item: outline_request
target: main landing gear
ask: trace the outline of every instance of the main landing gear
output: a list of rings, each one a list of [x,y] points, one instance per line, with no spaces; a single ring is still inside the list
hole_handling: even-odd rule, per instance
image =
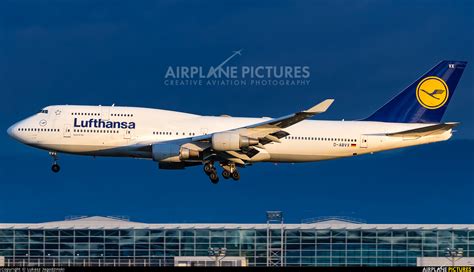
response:
[[[231,173],[231,172],[227,170],[223,170],[222,172],[222,176],[226,179],[232,178],[232,179],[236,180],[236,181],[240,179],[240,175],[238,171],[235,170],[235,171]]]
[[[204,166],[204,172],[208,175],[210,179],[213,184],[217,184],[219,180],[216,169],[213,162],[206,162]]]
[[[222,176],[226,179],[232,178],[232,179],[236,180],[236,181],[240,179],[240,175],[238,171],[237,170],[235,163],[229,163],[225,164],[221,163],[222,168],[224,169],[222,173]]]
[[[220,163],[221,167],[223,168],[222,175],[224,179],[229,179],[231,178],[236,181],[240,179],[240,175],[236,168],[235,164],[233,163]],[[204,172],[208,175],[210,179],[213,184],[217,184],[219,181],[219,177],[217,173],[216,167],[214,166],[214,162],[208,162],[204,164]]]
[[[60,171],[60,167],[58,163],[57,164],[58,159],[57,154],[56,152],[49,152],[49,154],[53,159],[53,163],[51,168],[54,173],[56,173]]]

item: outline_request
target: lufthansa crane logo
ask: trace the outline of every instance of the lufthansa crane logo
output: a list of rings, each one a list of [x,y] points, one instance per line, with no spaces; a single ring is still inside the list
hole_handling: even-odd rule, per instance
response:
[[[447,102],[449,95],[449,90],[447,85],[444,80],[438,77],[433,76],[427,77],[421,80],[416,89],[416,96],[419,103],[424,107],[428,109],[436,109],[441,107]]]

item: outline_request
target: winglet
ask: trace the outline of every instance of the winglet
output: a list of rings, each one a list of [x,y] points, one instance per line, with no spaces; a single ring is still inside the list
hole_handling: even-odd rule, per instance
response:
[[[303,112],[308,113],[321,113],[326,111],[331,105],[334,101],[334,99],[327,99],[323,101],[309,109]]]

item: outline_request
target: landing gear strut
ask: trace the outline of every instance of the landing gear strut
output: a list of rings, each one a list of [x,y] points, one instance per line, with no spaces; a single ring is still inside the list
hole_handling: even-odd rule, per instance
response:
[[[217,184],[219,180],[216,169],[213,163],[214,162],[207,162],[204,166],[203,171],[208,175],[210,179],[213,184]]]
[[[224,169],[222,173],[222,176],[226,179],[232,178],[232,179],[236,180],[236,181],[240,179],[240,175],[235,164],[236,163],[229,163],[225,164],[221,163],[222,168]]]
[[[229,179],[231,178],[236,181],[240,179],[240,175],[234,162],[220,162],[220,165],[223,169],[222,173],[222,177],[225,179]],[[204,172],[208,175],[210,179],[213,184],[217,184],[219,181],[219,177],[217,173],[216,168],[214,165],[214,161],[210,161],[205,163],[203,168]]]
[[[56,152],[49,152],[49,154],[53,159],[53,164],[51,168],[54,173],[56,173],[60,171],[60,167],[58,163],[57,164],[58,159],[57,154]]]

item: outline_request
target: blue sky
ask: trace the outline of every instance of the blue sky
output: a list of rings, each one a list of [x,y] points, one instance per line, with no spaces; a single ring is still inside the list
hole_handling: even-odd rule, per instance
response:
[[[0,132],[1,161],[0,168],[0,222],[32,222],[61,219],[68,215],[128,215],[133,220],[152,222],[263,222],[265,210],[283,209],[287,221],[298,222],[303,218],[330,215],[359,217],[373,223],[473,223],[474,217],[472,212],[473,200],[474,100],[472,67],[474,6],[472,1],[209,1],[23,1],[0,2],[0,128],[7,129],[9,125],[50,104],[126,105],[160,108],[211,115],[226,114],[234,116],[281,116],[310,106],[322,99],[332,97],[337,101],[320,119],[356,119],[366,117],[427,70],[443,59],[468,60],[468,65],[443,120],[461,122],[457,132],[450,142],[343,160],[296,165],[260,164],[241,170],[241,182],[223,182],[213,187],[199,167],[177,172],[160,171],[153,162],[129,159],[91,158],[66,155],[61,157],[62,172],[55,176],[50,170],[50,159],[46,152],[25,147]],[[243,55],[232,60],[232,65],[308,65],[311,69],[311,85],[302,87],[170,87],[162,84],[167,66],[189,65],[216,66],[236,49],[243,49]]]

